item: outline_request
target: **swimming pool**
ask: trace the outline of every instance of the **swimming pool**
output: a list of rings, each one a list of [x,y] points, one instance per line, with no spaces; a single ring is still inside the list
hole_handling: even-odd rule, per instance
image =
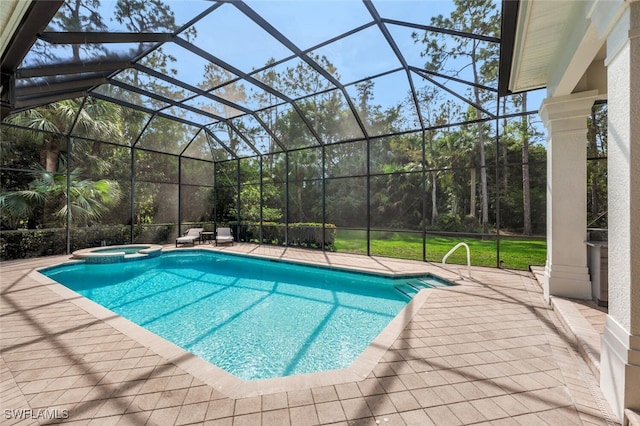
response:
[[[80,264],[59,266],[41,271],[45,275],[243,380],[254,380],[338,369],[348,367],[380,332],[403,308],[409,299],[397,286],[409,285],[414,288],[420,285],[417,278],[391,279],[377,276],[345,272],[194,250],[166,253],[153,259],[105,265]]]
[[[162,246],[153,244],[131,244],[127,245],[118,245],[102,247],[94,247],[77,250],[72,253],[72,258],[82,260],[86,263],[95,264],[106,264],[130,261],[135,261],[148,258],[153,258],[159,256],[162,251]]]

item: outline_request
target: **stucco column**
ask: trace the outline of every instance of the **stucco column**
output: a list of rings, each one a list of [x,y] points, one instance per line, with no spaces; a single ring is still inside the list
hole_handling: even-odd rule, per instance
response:
[[[597,95],[596,90],[569,95],[544,99],[539,110],[547,131],[547,257],[545,269],[544,296],[548,303],[551,295],[583,299],[591,299],[591,284],[587,264],[586,228],[587,224],[587,191],[586,187],[587,119]]]
[[[621,419],[624,407],[640,410],[640,1],[630,3],[607,37],[607,57],[606,61],[608,84],[608,225],[609,239],[608,314],[601,346],[601,373],[600,386],[607,400]]]

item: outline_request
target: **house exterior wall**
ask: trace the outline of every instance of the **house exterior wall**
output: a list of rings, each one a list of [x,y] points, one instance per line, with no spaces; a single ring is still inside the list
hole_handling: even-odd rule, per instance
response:
[[[624,408],[640,410],[640,124],[640,20],[640,1],[626,3],[626,8],[607,37],[608,120],[609,268],[609,308],[601,349],[601,387],[605,396],[614,410],[621,419]]]

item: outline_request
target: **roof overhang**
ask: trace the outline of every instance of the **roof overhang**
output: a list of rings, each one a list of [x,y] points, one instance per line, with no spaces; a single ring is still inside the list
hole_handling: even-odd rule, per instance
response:
[[[590,90],[598,90],[599,96],[606,97],[606,70],[604,62],[606,54],[606,39],[611,30],[611,23],[615,22],[626,7],[625,0],[552,1],[547,0],[503,0],[503,22],[502,27],[503,49],[501,53],[500,90],[502,94],[515,93],[542,88],[546,88],[549,96],[560,96]]]
[[[62,4],[63,0],[40,1],[24,0],[2,0],[2,7],[0,15],[1,30],[0,35],[1,70],[2,80],[0,91],[2,118],[12,108],[15,103],[14,95],[15,87],[14,73],[37,39],[37,35],[45,29]]]

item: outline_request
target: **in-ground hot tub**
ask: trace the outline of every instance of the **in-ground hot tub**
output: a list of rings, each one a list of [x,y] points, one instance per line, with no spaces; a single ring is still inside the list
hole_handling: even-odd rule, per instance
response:
[[[102,247],[96,247],[78,250],[73,252],[73,258],[83,260],[87,263],[99,264],[112,263],[152,258],[160,255],[162,251],[162,246],[150,244],[133,244],[129,245],[121,245]]]

